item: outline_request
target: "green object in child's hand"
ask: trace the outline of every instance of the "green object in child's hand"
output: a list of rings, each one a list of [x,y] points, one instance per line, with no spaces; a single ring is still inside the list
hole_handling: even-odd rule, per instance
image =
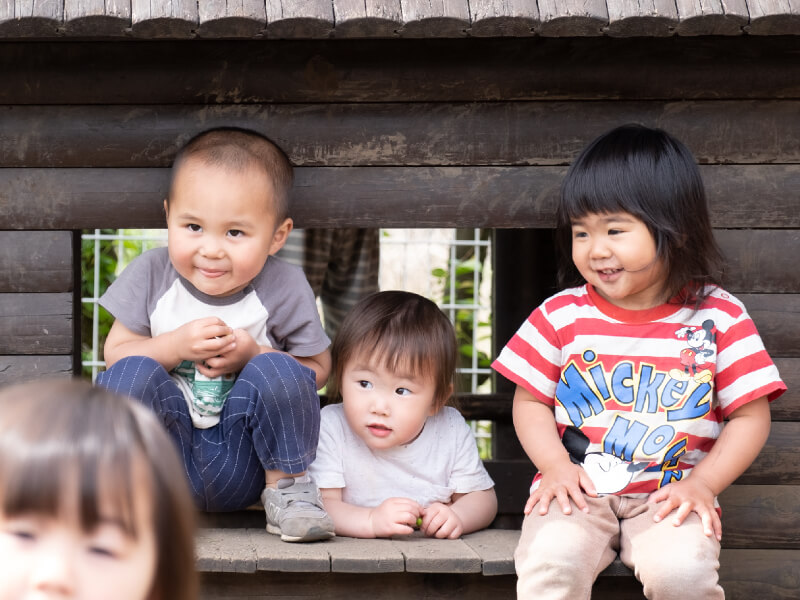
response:
[[[423,517],[418,517],[416,520],[416,527],[419,528],[422,526],[423,519],[421,518]]]

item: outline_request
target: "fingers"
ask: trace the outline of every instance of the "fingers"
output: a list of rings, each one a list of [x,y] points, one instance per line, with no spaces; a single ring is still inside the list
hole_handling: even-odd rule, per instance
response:
[[[674,510],[677,506],[674,502],[667,498],[660,503],[659,509],[655,513],[653,518],[655,522],[659,522],[663,520],[668,514]]]
[[[442,539],[455,539],[461,536],[463,529],[461,522],[457,515],[453,512],[451,508],[445,505],[435,503],[423,511],[421,529],[426,536]]]
[[[579,479],[579,484],[583,491],[580,495],[580,500],[583,505],[576,503],[583,510],[588,510],[588,507],[585,502],[584,498],[584,494],[594,498],[598,497],[596,488],[590,476],[586,472],[581,472]]]
[[[721,541],[722,535],[722,527],[719,515],[714,507],[696,503],[686,500],[679,502],[667,496],[665,500],[661,501],[658,509],[653,518],[655,522],[660,522],[671,513],[675,513],[672,519],[672,525],[677,527],[682,525],[688,516],[693,512],[697,514],[700,518],[704,534],[708,537],[714,536],[719,541]],[[658,497],[653,493],[647,502],[659,502]]]
[[[533,496],[530,496],[527,501],[524,507],[523,511],[524,515],[529,515],[538,501],[538,499]]]

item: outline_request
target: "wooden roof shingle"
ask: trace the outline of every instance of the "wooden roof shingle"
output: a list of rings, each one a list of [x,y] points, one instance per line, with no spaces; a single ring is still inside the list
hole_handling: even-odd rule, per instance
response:
[[[345,0],[0,0],[0,39],[92,38],[230,38],[237,39],[270,38],[314,39],[327,38],[371,38],[516,37],[536,35],[552,37],[594,36],[630,37],[721,35],[800,35],[800,0]]]

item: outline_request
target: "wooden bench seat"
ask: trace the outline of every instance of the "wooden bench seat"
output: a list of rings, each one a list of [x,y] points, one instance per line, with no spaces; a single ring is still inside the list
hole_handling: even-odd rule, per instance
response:
[[[261,528],[204,528],[198,533],[196,548],[198,570],[203,574],[203,599],[312,596],[362,598],[411,598],[416,591],[437,589],[437,597],[470,598],[492,599],[515,598],[515,581],[513,555],[519,535],[519,530],[490,529],[463,536],[460,540],[435,540],[416,535],[405,538],[371,540],[337,537],[329,541],[306,544],[288,544]],[[722,551],[720,576],[728,598],[779,599],[797,598],[800,593],[800,550],[782,551],[726,548]],[[605,588],[616,591],[618,598],[643,599],[640,588],[629,569],[617,560],[600,575],[595,593]],[[774,576],[768,597],[752,591],[764,588],[758,584],[765,567]],[[375,590],[393,589],[392,593],[378,595]],[[309,580],[319,585],[309,594]]]

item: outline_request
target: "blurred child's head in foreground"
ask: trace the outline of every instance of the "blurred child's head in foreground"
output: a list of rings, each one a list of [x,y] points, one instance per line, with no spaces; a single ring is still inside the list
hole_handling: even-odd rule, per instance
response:
[[[177,452],[162,426],[148,410],[130,400],[81,381],[53,380],[44,382],[16,385],[0,389],[0,582],[0,599],[8,600],[39,592],[91,600],[193,600],[197,594],[193,546],[194,510]]]

